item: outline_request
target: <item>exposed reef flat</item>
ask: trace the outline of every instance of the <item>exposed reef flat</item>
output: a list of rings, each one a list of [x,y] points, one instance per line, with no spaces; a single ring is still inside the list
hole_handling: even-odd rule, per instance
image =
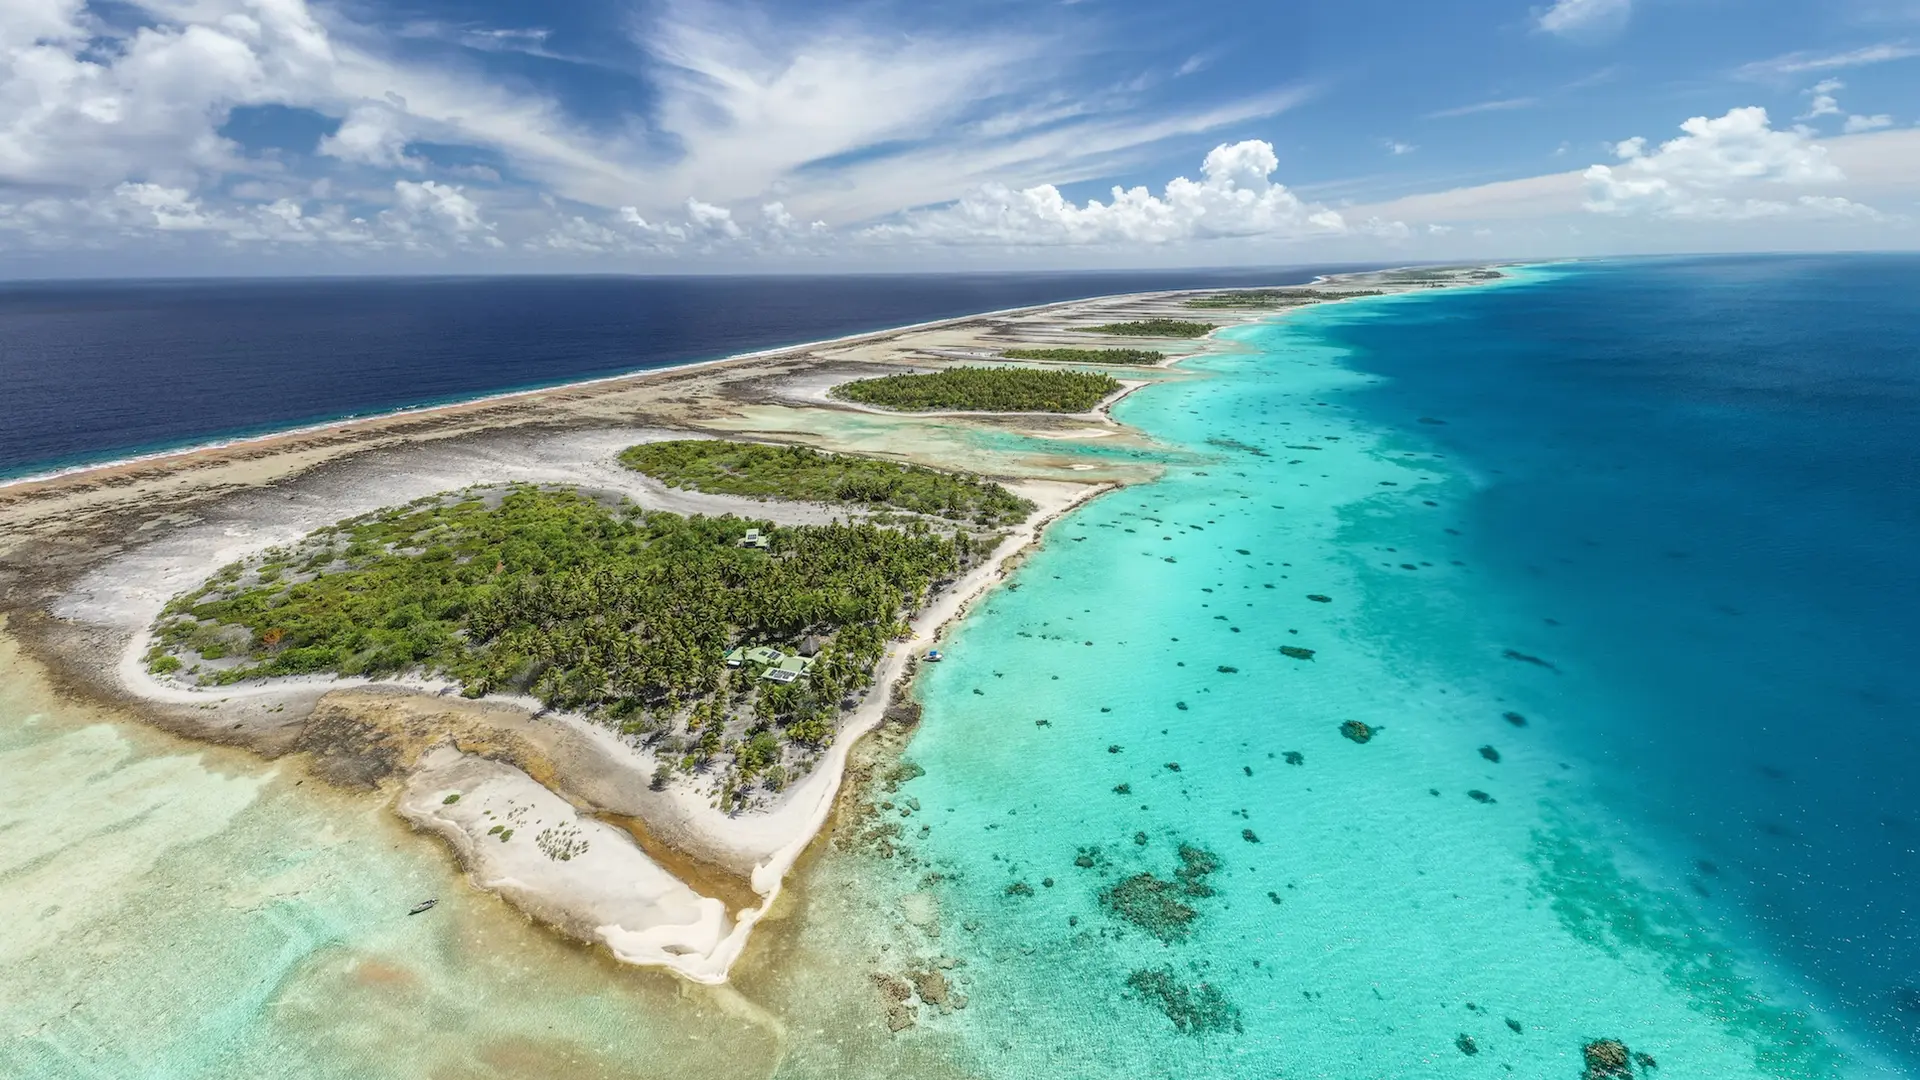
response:
[[[115,702],[168,731],[273,756],[295,755],[315,777],[378,801],[448,842],[473,879],[545,922],[633,962],[663,965],[700,982],[721,982],[792,865],[830,816],[850,749],[898,701],[919,657],[1057,516],[1105,489],[1154,476],[1150,441],[1104,414],[884,416],[831,401],[826,391],[843,381],[972,364],[1012,347],[1137,347],[1139,337],[1106,340],[1088,327],[1177,317],[1195,293],[1105,298],[974,317],[689,367],[337,424],[0,486],[0,606],[10,638],[69,695]],[[509,695],[468,702],[426,679],[283,678],[201,689],[154,680],[143,665],[152,622],[172,597],[194,589],[220,568],[352,516],[466,487],[518,483],[564,486],[626,498],[647,509],[803,525],[873,516],[858,506],[756,499],[670,488],[618,464],[620,451],[639,442],[697,435],[804,444],[993,477],[1035,506],[973,570],[937,589],[874,671],[873,689],[840,716],[837,736],[815,764],[764,807],[728,815],[698,775],[655,788],[653,753],[604,726]],[[1184,354],[1234,347],[1218,339],[1153,341],[1167,361],[1128,369],[1154,379],[1189,378],[1172,365]],[[1089,459],[1050,453],[1047,440],[1091,438],[1144,453]],[[1318,301],[1381,286],[1377,275],[1321,282]]]

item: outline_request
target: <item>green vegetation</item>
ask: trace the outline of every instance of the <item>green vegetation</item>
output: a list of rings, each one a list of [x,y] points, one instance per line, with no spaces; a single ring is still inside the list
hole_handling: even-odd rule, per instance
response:
[[[1185,300],[1184,306],[1195,309],[1260,309],[1302,305],[1313,302],[1382,295],[1382,290],[1329,291],[1306,288],[1281,290],[1252,290],[1217,293]]]
[[[1006,359],[1091,364],[1126,365],[1146,365],[1157,364],[1165,358],[1165,354],[1156,350],[1113,348],[1096,349],[1052,347],[1048,348],[1015,348],[1004,350],[1001,355]]]
[[[1214,324],[1162,318],[1104,324],[1096,326],[1077,328],[1084,332],[1123,336],[1173,338],[1199,338],[1215,329]]]
[[[798,446],[774,446],[718,440],[678,440],[640,444],[621,453],[620,463],[676,487],[726,494],[855,504],[904,510],[993,527],[1023,520],[1035,506],[996,483],[912,465],[854,456],[828,454]]]
[[[832,396],[864,404],[909,411],[940,410],[1070,412],[1086,412],[1121,386],[1108,375],[1081,372],[1003,367],[956,367],[929,374],[902,374],[845,383],[833,388]]]
[[[373,676],[414,673],[451,679],[471,697],[498,691],[530,693],[548,706],[591,715],[626,734],[652,736],[686,768],[704,768],[722,751],[737,755],[727,791],[775,768],[783,747],[816,748],[832,740],[840,710],[871,682],[873,666],[930,590],[991,550],[994,540],[959,529],[937,531],[918,518],[897,529],[868,524],[779,527],[757,522],[769,541],[765,550],[740,544],[750,523],[734,517],[690,518],[602,502],[574,492],[521,486],[421,500],[323,528],[300,543],[223,569],[203,586],[170,602],[156,625],[156,649],[164,656],[198,654],[186,677],[200,685],[321,672]],[[734,646],[763,644],[816,650],[806,677],[782,684],[762,679],[764,664],[728,668],[723,658]]]

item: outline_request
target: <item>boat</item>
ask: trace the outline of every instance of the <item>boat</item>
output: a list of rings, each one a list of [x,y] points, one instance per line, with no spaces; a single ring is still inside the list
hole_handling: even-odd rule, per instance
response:
[[[410,916],[420,914],[433,908],[437,903],[437,898],[430,898],[414,906],[407,914]]]
[[[926,654],[925,659],[930,662],[940,662],[943,658],[942,652],[935,650],[931,650]]]

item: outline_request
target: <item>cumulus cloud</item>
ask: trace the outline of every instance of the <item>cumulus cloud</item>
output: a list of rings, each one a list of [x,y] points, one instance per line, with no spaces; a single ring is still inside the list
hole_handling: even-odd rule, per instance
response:
[[[1536,25],[1542,31],[1562,36],[1573,37],[1608,33],[1622,28],[1629,18],[1632,0],[1557,0],[1549,8],[1537,14]]]
[[[942,243],[1018,245],[1157,244],[1227,237],[1263,236],[1292,237],[1346,232],[1348,227],[1337,211],[1305,202],[1271,178],[1279,163],[1271,145],[1258,139],[1217,146],[1205,157],[1198,182],[1183,176],[1169,181],[1158,196],[1143,186],[1112,189],[1110,200],[1075,204],[1050,183],[1015,190],[1004,185],[987,185],[948,206],[904,215],[902,220],[866,230],[868,238],[925,240]]]
[[[1613,147],[1619,165],[1596,164],[1584,172],[1587,211],[1606,214],[1638,214],[1687,219],[1736,219],[1778,216],[1797,212],[1832,213],[1857,205],[1833,196],[1809,196],[1790,201],[1760,195],[1783,186],[1834,183],[1845,178],[1806,129],[1774,130],[1763,107],[1734,108],[1719,118],[1694,117],[1681,124],[1683,135],[1651,149],[1643,136],[1626,140]]]
[[[116,201],[138,223],[162,231],[199,230],[211,228],[214,224],[187,190],[150,183],[128,183],[119,184],[114,191]]]
[[[649,218],[631,205],[599,221],[575,214],[528,244],[529,248],[596,253],[722,254],[746,255],[817,250],[817,243],[833,238],[825,221],[801,222],[779,201],[763,204],[757,213],[737,217],[733,209],[690,197],[676,214]]]
[[[399,109],[385,102],[355,106],[347,115],[335,133],[322,138],[316,152],[347,162],[389,168],[422,169],[424,161],[406,154],[406,148],[411,139],[406,115]]]
[[[1798,119],[1806,120],[1831,115],[1841,115],[1842,111],[1835,96],[1836,92],[1844,88],[1844,83],[1837,79],[1826,79],[1816,84],[1806,92],[1812,97],[1808,111]]]
[[[504,244],[494,235],[495,225],[485,220],[478,204],[466,194],[464,188],[429,180],[419,182],[400,180],[394,183],[395,205],[381,214],[381,220],[402,238],[405,246],[437,246],[436,241],[449,239],[459,245],[476,244],[499,248]]]
[[[560,223],[542,235],[529,242],[528,247],[553,251],[590,254],[606,254],[635,250],[635,245],[619,231],[609,225],[591,221],[580,215],[565,216]]]
[[[1827,116],[1846,116],[1841,128],[1844,134],[1858,134],[1892,126],[1894,122],[1889,114],[1864,115],[1848,113],[1840,107],[1836,94],[1846,86],[1840,79],[1829,78],[1818,82],[1806,92],[1811,98],[1810,110],[1796,119],[1804,121],[1812,120]]]
[[[164,20],[120,36],[105,33],[81,0],[15,0],[0,17],[0,181],[16,184],[103,188],[128,180],[180,185],[203,171],[235,167],[237,148],[216,131],[232,106],[274,100],[313,84],[316,71],[330,61],[326,37],[303,4],[287,2],[229,6],[219,19],[192,22]]]

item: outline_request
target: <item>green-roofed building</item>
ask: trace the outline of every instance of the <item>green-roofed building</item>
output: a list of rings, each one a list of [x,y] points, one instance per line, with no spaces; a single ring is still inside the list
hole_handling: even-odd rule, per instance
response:
[[[761,678],[778,683],[791,683],[804,676],[808,673],[814,662],[811,658],[796,656],[785,657],[776,664],[770,667],[762,674]]]

